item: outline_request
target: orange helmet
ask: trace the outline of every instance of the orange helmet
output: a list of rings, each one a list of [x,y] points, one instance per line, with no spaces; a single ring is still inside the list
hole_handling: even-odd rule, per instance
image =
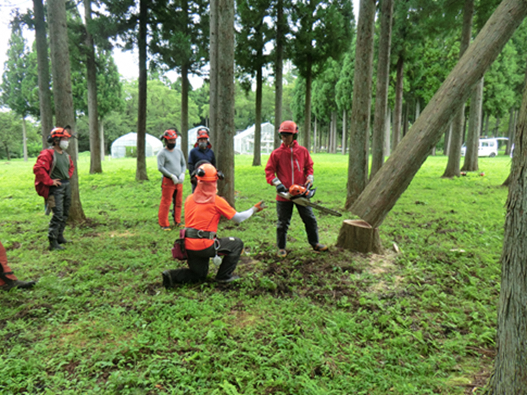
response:
[[[197,138],[198,140],[202,138],[210,139],[209,138],[209,129],[205,127],[201,127],[197,132]]]
[[[296,135],[298,132],[298,127],[295,122],[291,121],[285,121],[283,122],[282,122],[279,129],[279,133],[290,133],[294,135]]]
[[[174,128],[167,129],[160,137],[161,140],[165,139],[169,140],[170,139],[177,139],[177,128],[174,127]]]
[[[71,126],[67,126],[63,128],[59,127],[56,127],[51,131],[50,136],[52,139],[56,138],[60,138],[64,137],[71,138],[72,136],[70,133],[71,128],[69,127]]]
[[[213,165],[209,163],[205,163],[198,168],[196,172],[196,177],[199,181],[210,182],[214,182],[218,180],[218,173],[216,169]]]

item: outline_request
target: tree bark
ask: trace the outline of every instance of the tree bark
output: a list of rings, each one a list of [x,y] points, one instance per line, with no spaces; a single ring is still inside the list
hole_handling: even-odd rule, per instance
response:
[[[385,143],[384,147],[383,156],[386,157],[390,156],[391,150],[390,151],[391,143],[390,145],[391,127],[391,115],[392,111],[388,109],[385,120],[385,131],[384,129],[385,137]]]
[[[484,132],[484,136],[487,137],[488,137],[489,124],[490,114],[491,113],[488,113],[484,116],[486,116],[485,121]]]
[[[389,77],[391,40],[392,30],[393,8],[393,0],[382,0],[381,5],[381,14],[379,46],[376,95],[373,132],[372,151],[372,163],[370,173],[370,180],[382,166],[384,162],[384,143],[385,137],[386,115],[388,108],[388,99]]]
[[[218,68],[217,62],[218,54],[218,4],[220,0],[210,0],[210,30],[209,34],[210,44],[210,78],[209,101],[209,119],[210,141],[214,148],[216,141],[216,136],[217,132],[216,128],[217,122],[217,108],[218,104],[217,100],[218,96],[218,82],[217,84]]]
[[[489,383],[487,394],[497,395],[516,394],[527,394],[527,355],[525,351],[527,343],[527,137],[527,112],[527,84],[524,89],[515,143],[507,204],[507,213],[505,221],[503,248],[501,258],[502,272],[500,295],[498,306],[497,354],[495,360],[494,371]]]
[[[357,32],[355,65],[352,108],[350,124],[350,145],[348,169],[346,208],[350,208],[365,188],[368,180],[368,144],[370,129],[373,57],[374,31],[374,23],[376,8],[376,0],[361,0]]]
[[[148,0],[139,0],[139,31],[138,38],[139,60],[138,101],[137,148],[137,156],[136,179],[138,181],[148,180],[146,165],[146,121],[147,99],[147,29],[148,7]]]
[[[181,122],[180,127],[181,145],[181,149],[184,155],[186,162],[188,159],[188,142],[189,138],[188,133],[188,102],[189,90],[188,69],[188,65],[184,64],[181,71],[182,77],[181,107]]]
[[[450,123],[446,130],[445,134],[444,143],[444,155],[448,156],[449,155],[450,139],[452,128],[452,123]]]
[[[85,42],[87,50],[86,57],[87,79],[87,91],[88,107],[89,125],[90,147],[90,174],[102,173],[100,140],[98,122],[98,114],[96,69],[94,45],[93,38],[89,30],[92,18],[91,0],[84,0],[86,33],[86,38]]]
[[[404,59],[400,55],[396,65],[396,76],[395,97],[395,101],[393,123],[392,146],[392,151],[394,151],[398,144],[401,138],[400,134],[402,121],[403,90],[404,72]]]
[[[262,96],[262,88],[263,84],[262,69],[260,66],[257,71],[256,80],[256,98],[255,103],[256,107],[255,120],[254,148],[253,162],[252,165],[255,166],[261,166],[261,130]],[[260,52],[260,56],[262,55]]]
[[[312,67],[311,63],[307,65],[306,80],[306,87],[305,100],[304,113],[305,117],[304,122],[304,126],[302,131],[303,135],[303,144],[306,149],[310,150],[310,138],[311,116],[311,99],[312,77]],[[328,151],[329,153],[329,146]]]
[[[472,94],[471,101],[469,119],[469,127],[466,144],[466,150],[463,168],[460,170],[467,171],[477,171],[479,167],[478,160],[479,134],[481,127],[481,121],[483,97],[483,92],[484,78],[481,78],[478,82]]]
[[[315,115],[314,124],[314,129],[313,146],[313,153],[316,153],[317,151],[317,119]]]
[[[275,50],[276,58],[274,66],[275,68],[275,123],[274,127],[275,131],[274,138],[274,149],[278,148],[281,143],[280,137],[278,132],[282,119],[283,74],[284,32],[285,32],[283,6],[283,0],[278,0],[276,4],[276,45]],[[314,151],[315,153],[316,137],[314,137]]]
[[[218,0],[217,11],[218,44],[217,53],[217,114],[216,133],[217,161],[218,169],[222,170],[225,175],[224,181],[218,182],[218,193],[227,200],[232,207],[235,207],[234,190],[234,146],[233,142],[235,130],[234,121],[234,10],[234,0]]]
[[[33,5],[35,24],[35,30],[37,58],[39,93],[39,102],[42,140],[42,147],[45,148],[49,145],[47,142],[47,137],[50,133],[53,127],[53,116],[51,102],[50,79],[48,52],[48,46],[46,36],[45,20],[43,4],[42,0],[33,0]]]
[[[367,222],[360,220],[344,220],[340,230],[336,246],[356,252],[382,254],[383,252],[378,229],[376,228],[372,228]]]
[[[53,86],[56,121],[57,126],[64,127],[68,125],[72,128],[72,133],[75,129],[75,122],[72,92],[70,60],[69,54],[67,28],[66,5],[64,0],[48,0],[48,17],[49,23]],[[72,200],[70,209],[68,223],[79,223],[86,219],[80,199],[79,188],[77,160],[77,144],[71,144],[67,150],[73,161],[75,170],[70,180],[72,192]]]
[[[465,103],[463,102],[455,116],[453,122],[452,130],[449,141],[449,150],[447,166],[442,177],[448,178],[460,176],[461,147],[463,143]],[[474,0],[465,0],[463,15],[463,23],[460,48],[460,58],[463,56],[470,43],[472,28],[472,22],[474,11]]]
[[[499,137],[499,133],[500,119],[501,118],[497,117],[494,131],[493,136],[495,137]]]
[[[499,6],[428,104],[405,138],[401,142],[385,164],[368,185],[350,210],[373,227],[378,227],[383,221],[400,196],[406,189],[434,146],[440,138],[445,126],[450,123],[460,105],[465,102],[471,93],[474,86],[483,76],[527,14],[527,3],[523,0],[504,0]]]
[[[28,161],[27,141],[27,136],[26,121],[25,117],[22,117],[22,124],[23,144],[23,155],[24,161]]]
[[[514,108],[511,108],[509,112],[509,120],[508,131],[507,135],[508,139],[506,146],[505,155],[509,156],[511,152],[511,148],[513,140],[512,132],[514,123]]]

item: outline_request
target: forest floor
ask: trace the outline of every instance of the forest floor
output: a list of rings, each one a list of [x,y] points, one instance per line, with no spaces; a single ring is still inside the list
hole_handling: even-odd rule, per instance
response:
[[[161,189],[155,158],[147,158],[149,182],[136,183],[134,159],[104,160],[102,174],[89,175],[89,157],[84,154],[79,158],[80,194],[87,222],[66,229],[66,237],[72,240],[63,253],[47,251],[47,223],[42,200],[34,191],[32,169],[35,160],[0,162],[0,239],[6,248],[10,265],[20,279],[39,279],[35,290],[0,293],[0,387],[6,393],[209,394],[477,394],[485,384],[495,355],[496,309],[500,286],[500,264],[507,189],[500,186],[510,171],[510,157],[480,158],[480,172],[453,179],[441,179],[447,157],[430,157],[379,229],[385,255],[356,254],[334,247],[342,220],[355,218],[343,209],[346,193],[348,156],[315,153],[315,184],[318,188],[314,201],[344,213],[341,219],[316,212],[321,242],[331,246],[327,254],[310,250],[300,217],[295,211],[288,236],[287,259],[276,259],[274,188],[265,183],[264,166],[251,167],[252,157],[236,156],[236,209],[242,212],[263,198],[270,207],[237,226],[229,220],[220,222],[219,235],[240,237],[246,244],[237,272],[243,279],[230,285],[219,285],[212,280],[216,268],[211,264],[208,281],[167,291],[161,285],[161,271],[186,266],[172,259],[170,249],[178,233],[161,231],[156,221]],[[191,190],[187,181],[184,188],[185,197]],[[262,156],[263,166],[269,156]]]

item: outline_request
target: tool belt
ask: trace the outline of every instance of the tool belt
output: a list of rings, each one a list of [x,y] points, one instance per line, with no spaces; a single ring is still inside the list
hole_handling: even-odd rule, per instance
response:
[[[193,228],[186,228],[185,238],[203,239],[207,239],[214,240],[216,237],[216,232],[206,231],[200,230]]]

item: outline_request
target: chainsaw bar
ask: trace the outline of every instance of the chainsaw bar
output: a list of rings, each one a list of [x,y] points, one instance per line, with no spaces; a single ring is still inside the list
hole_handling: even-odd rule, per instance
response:
[[[310,202],[309,201],[307,205],[312,207],[327,214],[333,215],[339,217],[343,216],[342,215],[341,213],[332,209],[328,208],[327,208],[316,203]]]
[[[340,217],[343,215],[341,213],[335,210],[328,208],[327,208],[316,203],[311,202],[308,198],[304,197],[293,197],[288,193],[279,193],[279,195],[295,203],[296,204],[303,206],[309,206],[325,213],[328,214]]]

